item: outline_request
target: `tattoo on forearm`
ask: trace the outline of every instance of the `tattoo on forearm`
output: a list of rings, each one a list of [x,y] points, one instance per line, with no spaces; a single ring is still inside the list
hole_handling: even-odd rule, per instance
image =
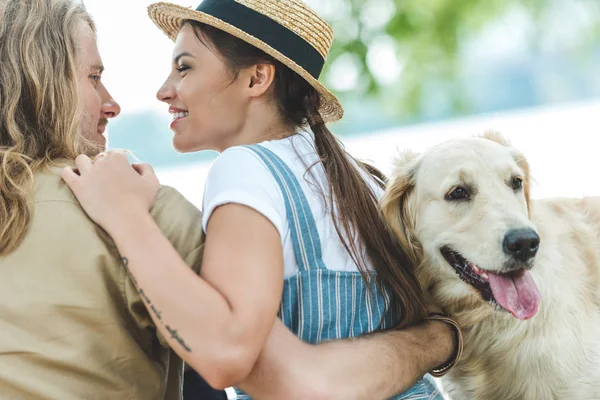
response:
[[[138,290],[142,300],[146,302],[149,307],[151,311],[156,317],[160,323],[164,326],[164,324],[162,320],[162,314],[154,305],[146,294],[142,288],[139,288],[137,281],[129,269],[128,264],[130,263],[126,257],[120,257],[125,269],[130,277],[132,281]],[[168,324],[165,327],[171,335],[172,339],[176,340],[186,351],[191,352],[191,349],[180,336],[176,329],[171,328]]]
[[[172,338],[178,342],[186,351],[191,352],[191,350],[184,341],[179,335],[177,331],[169,326],[168,324],[166,327],[166,328],[169,332],[170,333]]]
[[[137,281],[129,269],[128,265],[129,263],[128,259],[125,257],[121,257],[121,262],[123,263],[124,267],[130,278],[136,287],[137,289],[138,285]]]
[[[159,321],[162,321],[161,313],[154,305],[149,298],[145,293],[143,289],[139,290],[140,295],[146,302],[150,307],[151,312],[152,311]]]

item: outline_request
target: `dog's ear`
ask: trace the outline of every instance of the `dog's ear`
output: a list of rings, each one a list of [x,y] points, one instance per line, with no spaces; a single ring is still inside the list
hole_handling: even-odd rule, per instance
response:
[[[412,262],[414,267],[418,266],[422,258],[422,247],[415,235],[416,212],[414,202],[410,202],[415,186],[415,176],[418,169],[419,161],[419,155],[411,151],[406,151],[394,160],[394,169],[380,202],[380,207],[383,215],[403,249],[407,252]]]
[[[517,164],[524,171],[523,184],[523,188],[528,210],[531,214],[530,203],[531,177],[530,172],[530,168],[526,158],[520,151],[513,147],[506,137],[502,136],[498,131],[488,130],[481,135],[477,136],[497,143],[510,149],[512,155]]]
[[[475,137],[478,137],[492,141],[506,147],[512,148],[512,146],[508,139],[498,132],[493,130],[487,130],[482,135],[478,135]]]

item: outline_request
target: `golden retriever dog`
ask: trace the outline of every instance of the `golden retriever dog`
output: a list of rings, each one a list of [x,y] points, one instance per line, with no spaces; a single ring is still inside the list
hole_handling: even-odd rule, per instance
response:
[[[452,400],[600,400],[600,198],[530,200],[530,178],[529,167],[524,156],[496,133],[488,133],[483,136],[456,140],[441,144],[421,154],[407,152],[399,157],[381,204],[384,215],[417,266],[415,272],[427,296],[461,324],[464,335],[464,353],[459,363],[441,381]],[[556,162],[561,162],[560,154],[556,154]]]

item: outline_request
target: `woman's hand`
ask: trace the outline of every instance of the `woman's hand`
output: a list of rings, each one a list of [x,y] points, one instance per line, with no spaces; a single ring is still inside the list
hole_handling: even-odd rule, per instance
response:
[[[151,166],[147,164],[138,164],[130,165],[126,155],[121,152],[111,152],[99,156],[94,162],[88,157],[84,155],[78,156],[75,161],[77,171],[70,167],[64,168],[61,174],[63,179],[71,189],[88,215],[97,223],[110,233],[127,218],[148,212],[154,203],[160,184]]]

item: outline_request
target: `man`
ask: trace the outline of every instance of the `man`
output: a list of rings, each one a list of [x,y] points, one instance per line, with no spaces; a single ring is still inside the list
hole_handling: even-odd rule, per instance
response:
[[[97,49],[94,24],[82,5],[71,0],[0,0],[0,294],[0,392],[3,398],[52,399],[181,399],[182,362],[157,334],[142,298],[130,278],[111,239],[88,219],[60,177],[60,169],[82,153],[93,156],[104,149],[104,131],[108,121],[121,111],[102,83],[102,63]],[[303,343],[277,321],[262,355],[243,388],[259,399],[386,398],[410,386],[427,371],[449,359],[453,349],[452,330],[436,321],[406,330],[381,333],[354,340],[334,341],[315,346]],[[197,272],[200,268],[203,237],[200,212],[175,191],[167,187],[161,189],[151,214],[186,262]]]
[[[109,119],[119,115],[120,109],[101,82],[102,61],[97,48],[94,24],[82,5],[69,0],[0,0],[0,222],[0,290],[3,300],[0,304],[0,398],[37,399],[181,399],[183,363],[159,338],[139,294],[127,276],[115,247],[109,237],[89,220],[60,178],[60,168],[81,153],[93,156],[104,149],[106,140],[103,134]],[[199,211],[173,189],[162,188],[152,213],[164,232],[192,268],[199,271],[202,236]]]

